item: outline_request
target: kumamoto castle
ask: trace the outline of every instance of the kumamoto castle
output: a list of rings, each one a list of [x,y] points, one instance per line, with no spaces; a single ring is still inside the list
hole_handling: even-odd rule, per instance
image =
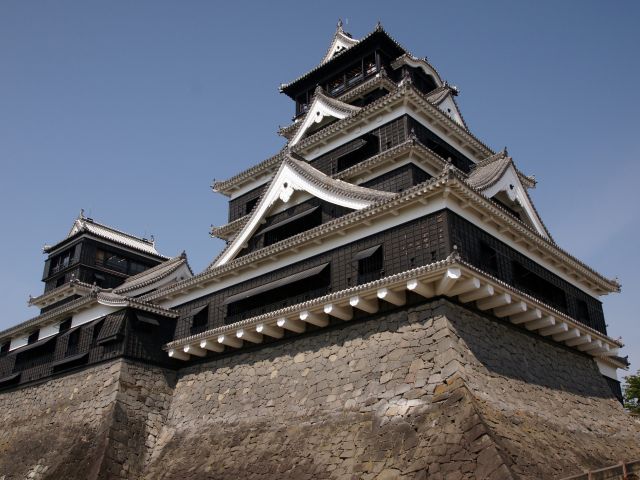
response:
[[[227,243],[204,271],[194,275],[185,253],[170,258],[157,251],[154,241],[128,234],[80,214],[65,238],[45,248],[44,293],[28,300],[39,314],[0,333],[0,479],[367,479],[631,479],[640,474],[640,425],[623,410],[617,371],[628,366],[620,340],[609,337],[600,298],[621,289],[616,281],[603,276],[556,244],[528,194],[537,181],[519,169],[507,150],[495,151],[474,135],[455,101],[458,93],[426,59],[413,56],[379,25],[362,39],[353,38],[339,25],[325,55],[317,51],[318,66],[280,88],[295,104],[294,120],[278,132],[287,142],[279,152],[226,180],[213,183],[213,190],[229,199],[228,223],[212,228],[211,234]]]

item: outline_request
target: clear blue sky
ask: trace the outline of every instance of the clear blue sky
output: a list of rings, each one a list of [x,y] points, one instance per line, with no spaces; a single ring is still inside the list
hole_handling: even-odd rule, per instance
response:
[[[214,178],[223,179],[274,154],[283,144],[276,127],[289,123],[294,106],[277,88],[315,66],[324,54],[340,16],[355,38],[367,34],[380,19],[388,32],[417,56],[427,56],[449,82],[460,87],[459,105],[472,131],[496,150],[506,145],[522,170],[539,178],[532,198],[558,244],[608,276],[619,276],[624,293],[603,298],[611,336],[623,336],[635,370],[640,367],[640,336],[636,302],[640,295],[638,250],[640,193],[639,92],[640,3],[634,1],[438,2],[345,2],[77,1],[30,2],[6,0],[0,3],[0,210],[4,259],[0,273],[1,329],[38,314],[25,306],[28,294],[41,294],[42,245],[63,239],[81,207],[95,219],[136,234],[156,236],[158,248],[168,256],[187,250],[193,268],[200,272],[222,247],[208,236],[209,227],[226,221],[226,201],[208,188]]]

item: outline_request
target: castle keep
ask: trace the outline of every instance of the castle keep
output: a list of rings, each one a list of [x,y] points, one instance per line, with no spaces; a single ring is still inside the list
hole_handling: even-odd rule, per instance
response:
[[[623,412],[617,370],[628,366],[620,354],[621,342],[608,336],[600,296],[620,291],[619,283],[605,277],[555,244],[528,194],[537,182],[518,168],[506,149],[495,152],[473,134],[457,104],[458,89],[448,84],[426,59],[413,56],[380,26],[357,41],[339,26],[319,66],[280,88],[296,104],[293,122],[278,132],[287,142],[280,152],[212,188],[229,199],[229,222],[210,231],[227,244],[204,271],[194,275],[184,253],[171,259],[158,253],[153,240],[135,237],[80,214],[65,239],[45,249],[44,294],[29,300],[41,314],[0,333],[0,479],[280,479],[517,479],[561,478],[640,457],[640,427]]]

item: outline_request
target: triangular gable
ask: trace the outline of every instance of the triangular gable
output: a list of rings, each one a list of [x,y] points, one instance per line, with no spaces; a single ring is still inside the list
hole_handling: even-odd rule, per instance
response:
[[[359,42],[359,40],[354,39],[345,32],[344,33],[343,26],[341,19],[337,25],[337,29],[335,33],[329,48],[327,52],[321,62],[322,65],[332,59],[335,55],[340,53],[345,50],[353,46]]]
[[[488,198],[493,198],[497,196],[496,200],[500,200],[500,196],[506,195],[509,200],[519,205],[529,223],[539,234],[548,239],[551,239],[550,235],[538,214],[529,196],[511,159],[506,159],[504,167],[497,171],[494,179],[479,190]]]
[[[299,142],[309,130],[326,121],[332,119],[340,120],[353,113],[358,112],[361,108],[334,99],[325,95],[321,87],[317,87],[310,107],[292,139],[291,139],[288,146],[292,146]]]
[[[287,157],[283,162],[263,195],[243,227],[227,247],[212,264],[210,268],[221,266],[234,259],[246,244],[278,202],[288,203],[295,191],[303,191],[330,203],[354,210],[360,210],[380,201],[385,200],[397,194],[375,190],[350,184],[327,176],[302,161]]]
[[[466,129],[466,125],[450,90],[449,93],[441,100],[437,103],[435,103],[438,108],[450,117],[457,123],[461,126]]]

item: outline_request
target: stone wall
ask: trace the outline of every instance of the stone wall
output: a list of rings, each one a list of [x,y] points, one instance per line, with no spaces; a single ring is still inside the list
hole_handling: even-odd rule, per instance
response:
[[[640,426],[625,414],[589,357],[561,347],[514,326],[485,317],[443,300],[411,307],[224,356],[174,372],[121,360],[108,363],[0,395],[0,479],[297,479],[546,479],[561,478],[626,460],[640,459]]]
[[[145,473],[146,479],[169,478],[200,479],[345,478],[372,479],[412,478],[554,478],[613,463],[622,458],[640,458],[640,429],[632,426],[590,358],[558,346],[512,326],[485,318],[446,302],[437,302],[301,337],[249,352],[236,354],[181,371],[166,424]]]
[[[34,479],[69,480],[135,478],[139,475],[164,421],[164,414],[170,402],[174,374],[154,367],[146,367],[121,360],[116,360],[0,395],[0,480]]]

